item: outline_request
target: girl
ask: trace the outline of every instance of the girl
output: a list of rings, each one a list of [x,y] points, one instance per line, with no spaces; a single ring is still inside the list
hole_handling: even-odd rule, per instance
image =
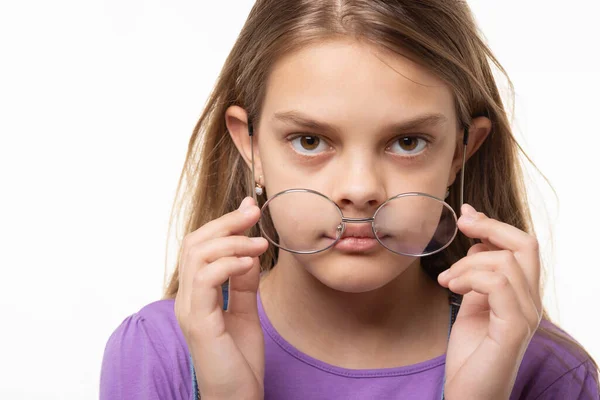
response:
[[[521,177],[518,150],[489,64],[505,72],[481,39],[467,4],[457,0],[257,0],[192,136],[183,175],[189,184],[185,238],[165,297],[126,319],[109,338],[103,360],[100,399],[490,399],[599,399],[597,364],[574,340],[550,321],[541,304],[540,262]]]

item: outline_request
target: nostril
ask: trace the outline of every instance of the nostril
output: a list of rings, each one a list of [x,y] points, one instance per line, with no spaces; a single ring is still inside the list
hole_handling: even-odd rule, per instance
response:
[[[352,214],[356,214],[371,213],[370,215],[383,203],[376,199],[368,200],[362,203],[358,203],[349,199],[345,198],[338,200],[336,203],[346,216],[347,213]]]

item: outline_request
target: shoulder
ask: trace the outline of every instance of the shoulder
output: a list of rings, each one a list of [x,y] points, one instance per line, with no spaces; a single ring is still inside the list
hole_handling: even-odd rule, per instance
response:
[[[598,384],[598,373],[593,362],[584,350],[574,345],[574,339],[555,324],[547,320],[543,320],[528,347],[521,364],[513,391],[512,399],[537,399],[541,400],[558,399],[599,399]]]
[[[114,331],[108,340],[107,347],[117,344],[121,345],[119,351],[128,351],[132,355],[140,355],[147,356],[152,355],[154,351],[141,353],[138,346],[153,346],[144,350],[160,350],[165,351],[160,355],[172,357],[173,363],[177,364],[177,357],[183,352],[187,356],[187,345],[175,316],[173,299],[154,301],[145,306],[135,313],[126,317]]]
[[[150,329],[161,339],[162,343],[173,349],[181,350],[185,350],[187,355],[187,347],[186,342],[175,315],[174,306],[175,302],[174,299],[167,299],[153,302],[143,307],[135,314],[132,317],[136,318]]]
[[[125,318],[109,337],[105,348],[101,372],[100,399],[172,399],[187,398],[190,392],[191,378],[187,345],[177,322],[174,311],[174,300],[161,300],[148,304],[135,313]]]

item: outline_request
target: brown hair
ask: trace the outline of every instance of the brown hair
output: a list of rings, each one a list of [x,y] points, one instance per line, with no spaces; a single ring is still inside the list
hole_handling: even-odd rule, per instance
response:
[[[486,115],[492,122],[492,131],[481,147],[466,163],[464,200],[489,216],[534,234],[521,167],[518,157],[522,150],[513,136],[509,120],[492,72],[493,65],[506,77],[512,98],[513,86],[506,72],[483,40],[466,1],[451,0],[257,0],[240,34],[226,61],[212,93],[190,139],[186,160],[180,179],[171,220],[176,213],[184,212],[184,235],[236,208],[244,197],[251,193],[253,178],[227,131],[224,118],[225,110],[232,105],[244,107],[257,129],[267,80],[272,66],[282,56],[314,41],[344,36],[367,42],[399,54],[414,54],[418,62],[446,82],[453,91],[459,126],[468,126],[473,117]],[[460,234],[452,244],[442,252],[422,259],[422,266],[432,278],[464,256],[474,242]],[[566,335],[539,327],[541,331],[553,340],[590,359],[597,369],[597,365],[579,344]],[[178,289],[178,257],[175,270],[165,291],[165,298],[174,298]],[[261,258],[262,269],[271,269],[277,254],[271,247]],[[460,183],[458,178],[452,188],[448,202],[454,209],[458,208]],[[250,235],[259,236],[258,228],[254,227]],[[544,309],[544,319],[550,320]],[[188,187],[182,192],[184,181]]]

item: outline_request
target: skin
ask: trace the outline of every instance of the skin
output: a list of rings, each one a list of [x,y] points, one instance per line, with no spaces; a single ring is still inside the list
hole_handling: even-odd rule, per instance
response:
[[[535,240],[525,233],[480,214],[465,205],[458,227],[466,235],[484,241],[450,269],[450,277],[440,277],[436,283],[424,274],[417,258],[396,255],[381,247],[363,254],[345,253],[332,249],[317,255],[297,255],[281,251],[277,266],[260,280],[257,256],[266,250],[267,242],[261,238],[253,242],[242,233],[258,221],[260,212],[250,197],[237,210],[205,225],[185,238],[179,290],[174,308],[193,358],[203,399],[262,398],[264,371],[264,345],[256,304],[256,293],[259,289],[264,308],[276,330],[293,346],[313,357],[340,367],[357,369],[394,367],[424,361],[446,353],[446,398],[508,399],[522,356],[540,320],[539,257]],[[461,129],[457,126],[452,93],[444,83],[422,67],[406,58],[355,41],[339,40],[317,43],[284,57],[275,64],[269,78],[259,124],[255,126],[255,177],[270,195],[292,187],[312,188],[329,196],[349,218],[371,216],[377,207],[391,196],[408,191],[424,192],[442,198],[462,165]],[[226,125],[243,158],[251,163],[246,110],[232,105],[225,114]],[[467,157],[476,151],[489,133],[492,125],[486,117],[472,119]],[[444,116],[445,122],[399,133],[389,127],[431,112]],[[447,287],[465,296],[449,342],[447,338],[448,311]],[[432,142],[410,159],[397,139],[425,134]],[[275,117],[293,111],[330,126],[330,130],[310,128]],[[297,134],[320,137],[323,144],[306,157],[298,140],[290,142]],[[231,276],[229,310],[222,313],[219,284]]]

